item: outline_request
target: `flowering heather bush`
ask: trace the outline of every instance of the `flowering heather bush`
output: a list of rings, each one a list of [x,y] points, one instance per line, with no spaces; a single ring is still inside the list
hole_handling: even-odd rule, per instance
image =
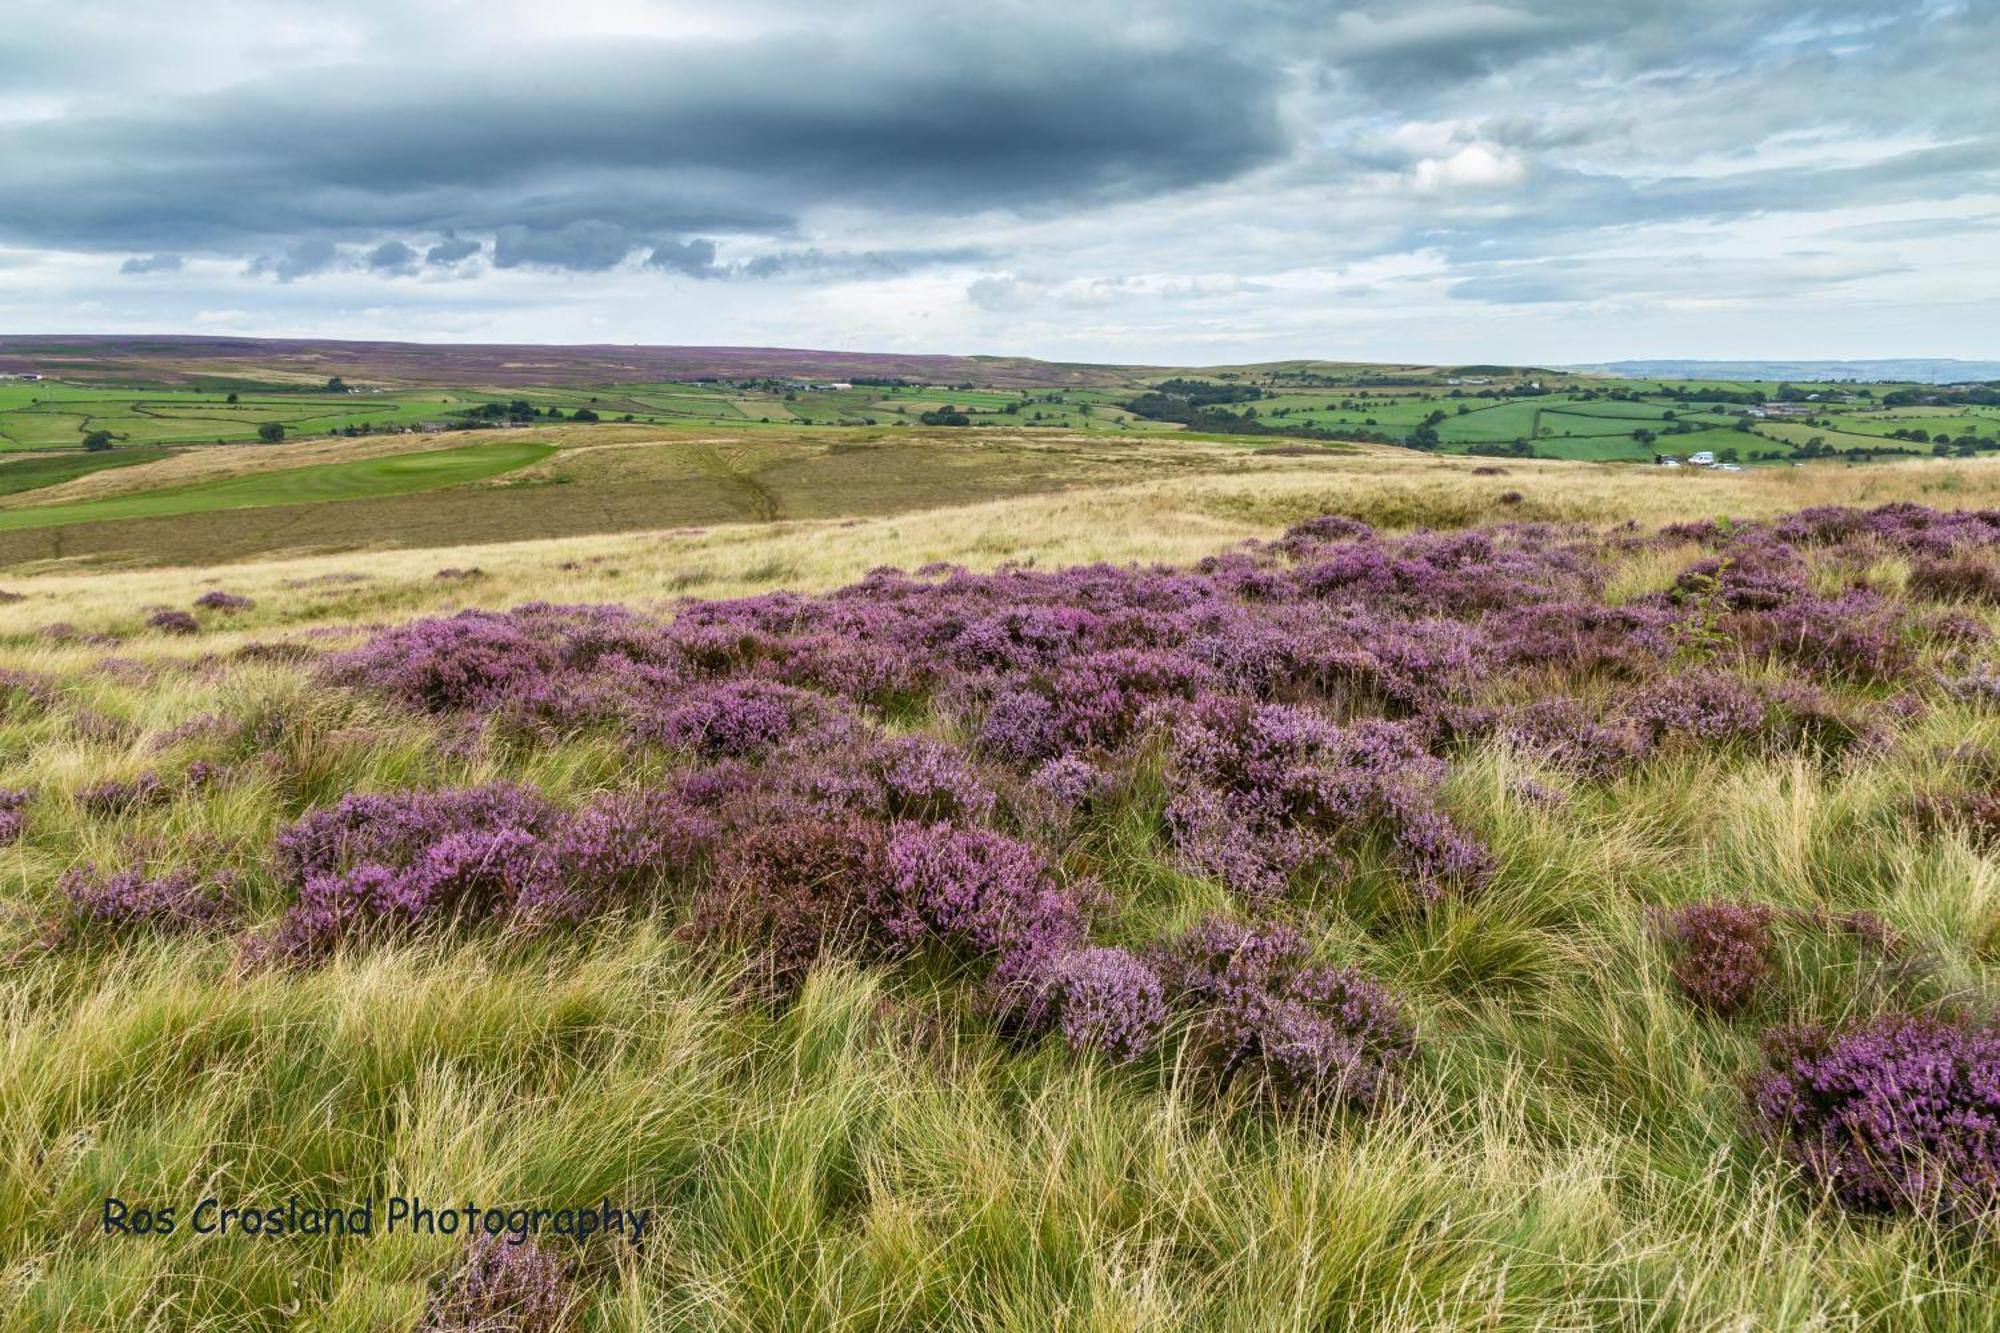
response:
[[[1468,896],[1487,885],[1496,869],[1492,856],[1481,843],[1457,826],[1449,817],[1432,810],[1419,809],[1402,816],[1393,836],[1392,863],[1397,867],[1414,894],[1422,901],[1435,901],[1450,895]]]
[[[1947,829],[1959,830],[1971,841],[1982,847],[2000,846],[2000,793],[1986,790],[1973,790],[1950,794],[1920,794],[1911,801],[1911,813],[1918,827],[1931,832]]]
[[[404,863],[452,833],[476,829],[517,828],[536,833],[545,832],[555,824],[556,808],[542,796],[508,785],[433,791],[409,791],[386,794],[350,794],[331,807],[309,813],[278,833],[275,845],[278,865],[287,878],[298,881],[360,862]]]
[[[67,870],[58,886],[67,911],[61,932],[78,938],[120,934],[145,929],[176,934],[225,924],[235,913],[233,882],[205,878],[188,869],[153,875],[137,865],[105,876],[94,865]]]
[[[1116,748],[1132,734],[1149,704],[1165,699],[1187,699],[1220,683],[1214,668],[1180,654],[1126,649],[1089,655],[1060,667],[1038,688],[1011,691],[997,698],[981,727],[980,743],[994,753],[1023,764],[1042,761],[1061,754]]]
[[[1684,571],[1676,581],[1671,596],[1684,604],[1712,597],[1732,611],[1770,610],[1810,594],[1806,565],[1792,549],[1773,542],[1745,540],[1732,544],[1726,557],[1700,562]]]
[[[1031,787],[1066,809],[1083,809],[1106,793],[1110,785],[1107,774],[1078,756],[1066,755],[1049,760],[1034,770],[1029,779]]]
[[[1962,600],[1992,603],[2000,601],[2000,567],[1990,555],[1978,556],[1965,555],[1931,560],[1920,560],[1912,567],[1907,586],[1909,591],[1918,596],[1935,600]]]
[[[1211,919],[1156,952],[1156,962],[1171,1008],[1190,1014],[1195,1022],[1195,1053],[1219,1090],[1240,1078],[1253,1078],[1280,1106],[1302,1110],[1343,1106],[1367,1110],[1392,1095],[1400,1071],[1416,1054],[1415,1036],[1394,997],[1354,969],[1310,965],[1308,945],[1297,933],[1275,923],[1249,927]]]
[[[638,724],[640,731],[657,743],[707,759],[755,756],[795,737],[823,714],[818,696],[786,686],[753,680],[699,685]]]
[[[1901,606],[1878,593],[1859,588],[1830,598],[1802,597],[1747,624],[1743,638],[1746,646],[1768,649],[1824,678],[1869,681],[1891,680],[1906,673],[1914,663],[1914,655],[1903,634],[1905,616]]]
[[[1774,914],[1767,906],[1708,901],[1685,906],[1664,915],[1664,930],[1677,952],[1673,971],[1686,996],[1697,1005],[1721,1016],[1736,1013],[1749,1005],[1774,972],[1775,943],[1770,930]]]
[[[923,923],[889,893],[888,828],[870,819],[805,819],[766,826],[725,843],[718,857],[715,885],[697,900],[687,931],[691,939],[750,949],[780,998],[794,994],[812,965],[829,953],[845,953],[867,962],[900,955],[923,933]]]
[[[1099,1051],[1117,1063],[1128,1063],[1149,1054],[1157,1045],[1167,1019],[1164,985],[1153,967],[1123,949],[1099,947],[1081,950],[1058,958],[1048,969],[1040,1002],[1054,1011],[1059,1031],[1074,1049]]]
[[[1834,506],[1811,507],[1758,527],[1772,534],[1778,540],[1797,547],[1855,545],[1876,547],[1919,555],[1944,556],[1966,547],[1990,547],[2000,543],[2000,511],[1938,511],[1904,501],[1863,510]]]
[[[0,846],[17,841],[25,827],[25,805],[33,793],[26,789],[0,788]]]
[[[171,635],[190,636],[200,633],[200,624],[189,612],[166,608],[160,608],[148,615],[146,622],[149,628]]]
[[[1281,893],[1291,872],[1307,861],[1331,854],[1342,837],[1378,824],[1391,828],[1416,893],[1428,899],[1450,886],[1476,888],[1486,876],[1484,853],[1430,808],[1445,767],[1425,751],[1416,726],[1367,720],[1343,727],[1306,710],[1208,696],[1172,718],[1169,740],[1169,775],[1177,792],[1165,809],[1169,838],[1190,867],[1256,899]]]
[[[1468,710],[1451,719],[1454,730],[1468,737],[1495,735],[1567,772],[1603,780],[1629,770],[1649,756],[1652,746],[1650,739],[1631,718],[1601,721],[1577,699],[1555,698],[1504,710]]]
[[[604,797],[570,813],[521,788],[502,787],[347,796],[334,807],[308,814],[277,835],[276,856],[281,875],[297,888],[298,900],[271,935],[252,944],[251,957],[308,958],[360,932],[402,932],[495,919],[523,928],[585,919],[685,873],[711,847],[719,825],[678,791]]]
[[[563,607],[537,603],[504,613],[470,610],[448,618],[420,620],[380,633],[359,648],[331,657],[324,668],[329,681],[373,686],[423,711],[488,710],[505,701],[554,707],[569,701],[591,675],[629,665],[663,665],[674,657],[654,626],[620,607]]]
[[[1059,885],[1041,852],[1029,844],[989,830],[906,823],[895,827],[887,847],[888,872],[897,914],[887,925],[887,934],[913,945],[915,927],[975,955],[993,959],[995,973],[1006,985],[1038,975],[1045,962],[1082,944],[1089,910],[1094,904],[1089,892]]]
[[[35,715],[55,705],[61,698],[60,684],[51,677],[0,667],[0,718],[15,718]]]
[[[1990,1213],[2000,1202],[2000,1032],[1899,1014],[1839,1031],[1815,1028],[1779,1030],[1766,1041],[1767,1071],[1751,1089],[1752,1106],[1765,1132],[1811,1181],[1849,1208],[1872,1212],[1909,1210],[1963,1219]]]
[[[1373,528],[1359,520],[1336,514],[1325,514],[1306,520],[1287,529],[1276,544],[1279,549],[1290,555],[1297,555],[1314,547],[1348,542],[1368,540],[1376,537]]]
[[[934,822],[947,820],[974,823],[986,821],[994,812],[998,796],[980,776],[966,756],[947,744],[923,736],[896,738],[882,746],[878,762],[884,793],[883,813],[891,818]]]
[[[1629,705],[1628,712],[1655,744],[1672,739],[1707,745],[1724,743],[1755,734],[1762,726],[1768,709],[1765,701],[1753,687],[1741,679],[1721,672],[1703,671],[1661,679],[1642,691]]]
[[[129,780],[107,779],[80,789],[75,798],[88,814],[101,817],[116,816],[165,803],[172,795],[171,789],[153,772],[145,772]]]
[[[561,1333],[580,1302],[567,1262],[529,1240],[517,1243],[505,1237],[482,1237],[469,1246],[463,1266],[449,1276],[432,1296],[418,1329],[420,1333]]]
[[[193,604],[197,609],[218,611],[232,613],[249,610],[255,606],[254,600],[246,596],[232,593],[219,589],[213,589],[195,598]]]

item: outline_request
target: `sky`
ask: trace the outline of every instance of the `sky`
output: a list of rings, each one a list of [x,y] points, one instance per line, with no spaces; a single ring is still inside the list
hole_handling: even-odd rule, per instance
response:
[[[2000,0],[1321,0],[853,0],[476,0],[8,0],[0,60],[0,332],[167,332],[448,341],[766,345],[1199,365],[1290,358],[1433,362],[1579,363],[1643,357],[2000,357]]]

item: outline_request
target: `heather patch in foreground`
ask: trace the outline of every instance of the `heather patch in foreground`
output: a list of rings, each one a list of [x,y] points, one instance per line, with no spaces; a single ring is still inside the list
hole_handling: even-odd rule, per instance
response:
[[[1753,1088],[1754,1107],[1765,1129],[1810,1181],[1849,1207],[1868,1211],[1913,1210],[1970,1219],[1988,1215],[2000,1204],[2000,1034],[1988,1028],[1900,1014],[1834,1031],[1816,1028],[1779,1031],[1768,1041],[1769,1070]]]

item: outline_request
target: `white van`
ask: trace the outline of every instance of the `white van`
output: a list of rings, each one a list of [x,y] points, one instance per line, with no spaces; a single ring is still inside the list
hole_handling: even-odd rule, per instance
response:
[[[1713,451],[1698,451],[1689,456],[1688,463],[1695,466],[1713,466],[1716,460]]]

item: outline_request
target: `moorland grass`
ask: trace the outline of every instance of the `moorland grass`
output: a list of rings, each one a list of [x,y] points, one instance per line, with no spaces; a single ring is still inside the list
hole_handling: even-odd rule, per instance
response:
[[[0,1328],[407,1328],[464,1248],[456,1238],[395,1236],[358,1241],[102,1237],[93,1228],[103,1199],[276,1203],[416,1193],[535,1206],[611,1200],[656,1210],[645,1248],[592,1244],[583,1271],[588,1329],[1936,1329],[2000,1326],[1993,1242],[1917,1218],[1857,1219],[1821,1202],[1749,1132],[1740,1088],[1764,1028],[1992,996],[2000,865],[1957,834],[1920,833],[1905,816],[1911,792],[1948,787],[2000,739],[2000,721],[1972,702],[1938,707],[1894,749],[1842,764],[1737,750],[1662,759],[1609,783],[1560,779],[1494,744],[1456,763],[1448,799],[1500,862],[1486,893],[1421,915],[1393,911],[1354,885],[1322,885],[1295,912],[1330,956],[1358,963],[1409,998],[1425,1049],[1406,1100],[1378,1117],[1303,1124],[1202,1096],[1173,1046],[1129,1069],[998,1032],[959,977],[935,969],[822,967],[782,1013],[740,999],[730,973],[674,937],[674,912],[633,912],[538,941],[481,933],[345,951],[315,969],[242,973],[228,940],[194,937],[50,946],[41,926],[62,868],[131,851],[241,870],[256,921],[285,906],[265,850],[280,823],[350,791],[515,780],[572,799],[658,776],[607,739],[468,749],[449,725],[314,682],[307,665],[230,658],[244,643],[534,597],[635,602],[848,582],[876,563],[1191,559],[1329,508],[1390,527],[1549,516],[1597,523],[1774,512],[1829,500],[1991,504],[2000,469],[1986,463],[1655,482],[1577,465],[1516,465],[1490,479],[1455,461],[1380,457],[1257,461],[1245,470],[869,519],[388,553],[350,583],[351,559],[15,578],[27,600],[0,607],[0,664],[62,681],[59,703],[0,716],[0,785],[31,788],[25,838],[1,850],[9,963],[0,976]],[[1787,936],[1774,985],[1744,1015],[1717,1019],[1685,1004],[1648,911],[1718,896],[1880,916],[1913,940],[1922,967],[1894,966],[1848,938]],[[1079,834],[1075,853],[1122,905],[1107,937],[1145,939],[1218,906],[1219,890],[1164,863],[1145,835],[1159,799],[1140,782]],[[91,814],[72,798],[85,783],[210,759],[242,765],[256,745],[276,756],[220,785],[124,815]],[[184,641],[144,631],[144,610],[220,585],[257,601]],[[1699,557],[1693,546],[1644,552],[1616,581],[1636,596]],[[49,640],[36,632],[55,619],[126,636],[115,649]],[[1562,786],[1559,808],[1523,796],[1524,776]],[[442,565],[480,566],[482,579],[439,583]]]

